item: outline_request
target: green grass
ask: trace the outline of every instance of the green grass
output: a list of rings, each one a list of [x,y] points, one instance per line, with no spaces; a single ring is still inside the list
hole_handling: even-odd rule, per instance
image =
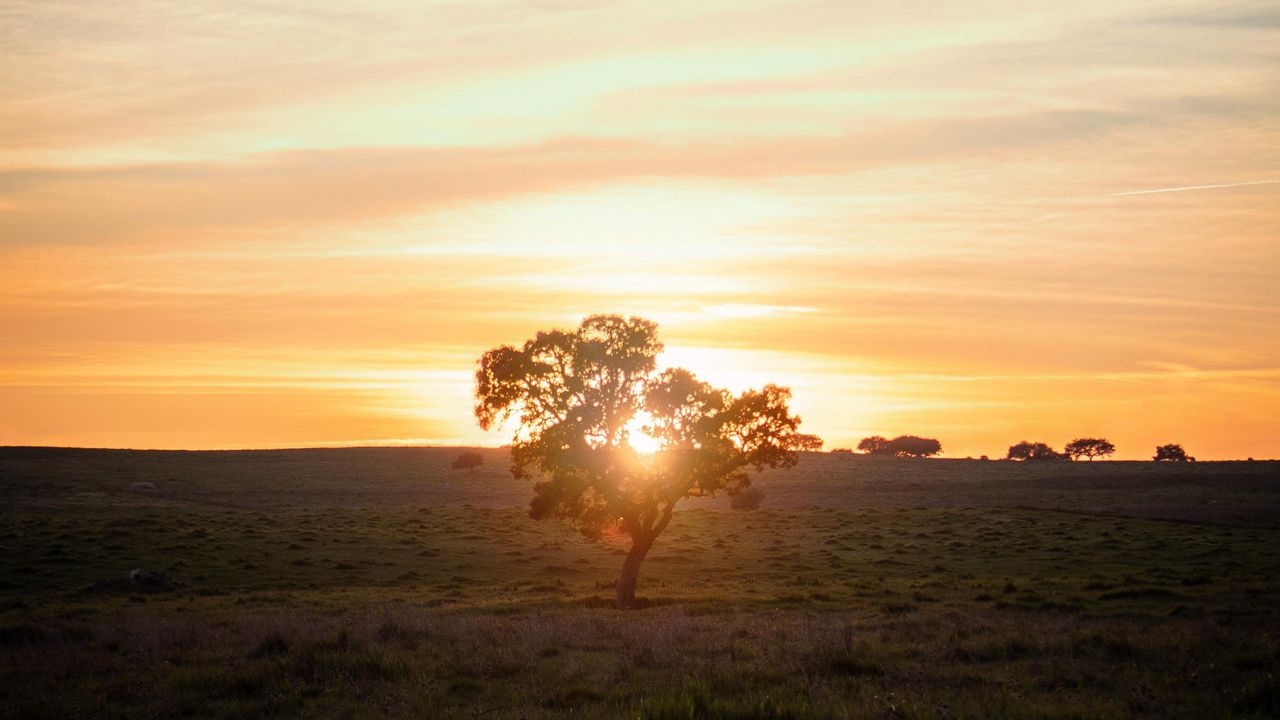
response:
[[[623,544],[589,543],[563,524],[531,522],[521,507],[529,491],[506,476],[498,451],[477,474],[447,470],[455,450],[368,450],[255,453],[145,453],[0,449],[0,692],[3,717],[557,717],[567,714],[627,718],[1273,717],[1280,713],[1279,482],[1275,463],[1203,463],[1183,468],[1131,462],[1032,467],[1006,463],[808,456],[793,474],[771,474],[760,482],[766,501],[759,511],[730,512],[724,499],[689,504],[659,541],[641,571],[642,611],[620,612],[608,608]],[[133,567],[166,574],[168,584],[143,588],[122,580]]]

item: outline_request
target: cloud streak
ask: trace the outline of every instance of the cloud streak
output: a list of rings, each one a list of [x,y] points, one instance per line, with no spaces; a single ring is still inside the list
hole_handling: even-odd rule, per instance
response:
[[[1108,133],[1138,120],[1123,113],[1055,111],[971,119],[951,118],[905,122],[840,137],[820,138],[790,137],[717,142],[671,143],[609,138],[566,138],[536,145],[507,148],[358,148],[257,154],[232,162],[171,163],[74,169],[25,169],[0,173],[0,193],[9,208],[0,213],[0,232],[10,245],[98,242],[115,238],[137,241],[140,235],[160,230],[354,222],[424,210],[431,207],[602,184],[663,179],[745,180],[845,173],[889,166],[929,164],[944,159],[967,160],[988,153],[1014,155]],[[66,213],[67,204],[74,200],[78,211]]]
[[[1205,190],[1234,188],[1276,184],[1280,184],[1280,180],[1268,180],[1249,181],[1230,183],[1185,186],[1149,189],[1111,193],[1107,197],[1119,197],[1166,193],[1170,193]]]

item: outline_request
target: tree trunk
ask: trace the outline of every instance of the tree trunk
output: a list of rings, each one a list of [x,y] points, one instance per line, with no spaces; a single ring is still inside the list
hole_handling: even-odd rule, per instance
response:
[[[628,609],[633,607],[635,603],[635,592],[638,575],[641,564],[653,544],[654,537],[634,539],[632,546],[625,559],[622,568],[616,587],[616,600],[618,609]]]

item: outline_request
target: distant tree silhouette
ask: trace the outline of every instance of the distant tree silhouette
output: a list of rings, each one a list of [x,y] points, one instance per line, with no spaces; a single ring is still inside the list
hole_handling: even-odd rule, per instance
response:
[[[1024,440],[1010,447],[1005,457],[1010,460],[1033,461],[1061,460],[1065,457],[1043,442],[1032,443]]]
[[[1091,461],[1096,457],[1103,457],[1115,453],[1115,445],[1106,440],[1099,438],[1079,438],[1068,443],[1063,451],[1074,460],[1085,456]]]
[[[855,448],[860,451],[869,454],[889,454],[887,448],[889,441],[882,436],[874,435],[862,439]]]
[[[484,464],[484,458],[479,452],[466,452],[459,455],[451,464],[451,468],[455,470],[466,469],[474,473],[474,469]]]
[[[656,357],[662,349],[653,321],[612,315],[588,316],[576,330],[542,331],[519,347],[501,346],[484,353],[478,364],[475,414],[482,428],[488,429],[511,419],[516,421],[511,452],[513,476],[534,481],[530,515],[536,519],[555,517],[567,520],[592,539],[616,531],[632,540],[615,589],[619,607],[633,607],[639,567],[657,538],[671,522],[676,503],[684,497],[710,496],[722,491],[734,496],[750,486],[748,468],[789,467],[796,463],[795,451],[820,449],[820,439],[798,432],[800,420],[788,410],[789,390],[773,385],[735,395],[702,382],[686,369],[656,370]],[[638,430],[657,443],[657,451],[647,454],[634,449],[628,439]]]
[[[1183,462],[1192,461],[1195,459],[1188,456],[1183,448],[1180,444],[1166,444],[1156,448],[1153,460],[1157,462]]]
[[[939,454],[942,449],[939,440],[907,435],[899,436],[890,440],[878,435],[864,438],[859,442],[857,449],[867,454],[903,457],[926,457]]]
[[[888,449],[891,454],[900,457],[927,457],[941,453],[942,449],[940,442],[936,439],[905,435],[894,438],[888,442]]]

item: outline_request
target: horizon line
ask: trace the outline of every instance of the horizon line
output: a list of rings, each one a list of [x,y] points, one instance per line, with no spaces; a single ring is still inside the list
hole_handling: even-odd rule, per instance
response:
[[[17,449],[30,450],[76,450],[112,452],[173,453],[291,452],[312,451],[427,449],[436,450],[509,450],[510,446],[414,444],[364,445],[323,445],[282,447],[239,448],[147,448],[61,445],[0,445],[0,451]],[[1020,464],[1028,461],[1015,461],[1004,457],[970,456],[901,458],[896,456],[879,455],[854,451],[846,448],[833,448],[828,450],[796,450],[797,454],[831,455],[836,454],[858,457],[883,457],[898,460],[935,460],[989,462],[1012,462]],[[1193,460],[1188,463],[1166,463],[1171,465],[1226,462],[1280,462],[1280,458],[1262,458],[1246,457],[1237,458]],[[1132,462],[1136,463],[1157,462],[1152,459],[1099,458],[1095,460],[1061,460],[1065,462],[1083,464]],[[1032,460],[1033,467],[1039,465]]]

